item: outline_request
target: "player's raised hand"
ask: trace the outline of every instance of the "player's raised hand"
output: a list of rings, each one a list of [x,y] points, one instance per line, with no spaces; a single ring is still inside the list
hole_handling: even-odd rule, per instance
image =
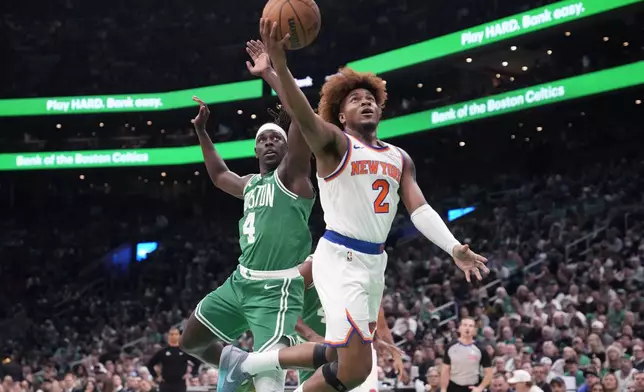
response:
[[[489,269],[485,265],[488,259],[472,251],[467,244],[463,245],[456,245],[453,249],[453,256],[456,266],[464,272],[467,282],[471,282],[471,275],[474,274],[478,280],[482,280],[481,270],[485,274],[489,273]]]
[[[285,65],[286,61],[286,52],[285,54],[286,45],[291,36],[288,32],[282,39],[278,39],[277,35],[278,31],[278,26],[276,22],[273,22],[268,19],[261,18],[260,21],[260,31],[261,39],[270,58],[275,66]]]
[[[253,63],[249,61],[245,62],[249,71],[252,75],[260,77],[266,72],[272,69],[271,65],[271,61],[263,43],[260,41],[255,40],[247,41],[246,48],[247,52],[251,58]]]
[[[197,131],[205,131],[207,121],[209,117],[210,113],[208,107],[202,100],[193,95],[192,100],[200,104],[198,115],[193,119],[191,121]]]

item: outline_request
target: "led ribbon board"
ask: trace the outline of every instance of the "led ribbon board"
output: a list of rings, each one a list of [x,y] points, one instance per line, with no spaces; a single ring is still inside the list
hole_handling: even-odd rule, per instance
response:
[[[38,115],[134,112],[161,111],[196,106],[192,99],[193,94],[198,96],[208,104],[214,104],[258,98],[262,97],[262,81],[258,79],[247,81],[161,93],[152,93],[120,95],[85,96],[40,98],[6,99],[0,101],[0,117]]]
[[[635,63],[500,94],[381,121],[378,133],[379,137],[385,139],[501,115],[509,113],[644,84],[644,60]],[[120,150],[72,151],[31,153],[0,154],[0,171],[76,168],[158,166],[191,164],[203,162],[200,146],[185,147]],[[217,144],[217,150],[224,159],[254,158],[254,139],[248,139]]]
[[[357,70],[382,73],[410,66],[534,32],[638,3],[644,0],[566,0],[450,34],[352,62],[347,65]],[[0,100],[0,116],[17,116],[65,114],[101,113],[136,111],[140,112],[168,110],[194,106],[190,96],[197,95],[207,103],[212,104],[258,98],[262,97],[262,83],[259,79],[250,81],[161,93],[41,98],[9,99]],[[309,77],[301,80],[305,86],[312,85],[313,81]]]
[[[524,35],[613,10],[630,5],[643,2],[640,0],[566,0],[487,23],[478,26],[383,53],[367,58],[349,63],[348,66],[358,71],[368,71],[376,73],[383,73],[425,62],[479,47]]]

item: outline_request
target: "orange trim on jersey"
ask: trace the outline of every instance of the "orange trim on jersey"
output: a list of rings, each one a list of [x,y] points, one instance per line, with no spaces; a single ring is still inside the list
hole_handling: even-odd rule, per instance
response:
[[[350,161],[351,156],[352,144],[351,140],[348,136],[347,139],[347,151],[344,156],[344,158],[339,167],[332,173],[324,178],[325,181],[330,181],[332,180],[341,174],[347,166]]]
[[[353,319],[347,309],[345,309],[347,320],[351,325],[349,330],[344,340],[335,342],[331,341],[325,340],[325,344],[332,347],[343,347],[348,345],[352,336],[356,334],[359,336],[363,344],[370,343],[374,342],[372,337],[365,337],[362,333]]]
[[[389,145],[387,145],[380,147],[373,146],[365,143],[362,143],[364,146],[373,151],[378,152],[385,152],[389,150]]]
[[[378,146],[378,147],[367,144],[361,141],[356,137],[348,134],[346,132],[344,133],[352,138],[355,138],[357,142],[358,142],[363,146],[373,151],[378,152],[384,152],[389,150],[390,146],[386,144],[383,146]],[[381,140],[376,140],[379,141]]]

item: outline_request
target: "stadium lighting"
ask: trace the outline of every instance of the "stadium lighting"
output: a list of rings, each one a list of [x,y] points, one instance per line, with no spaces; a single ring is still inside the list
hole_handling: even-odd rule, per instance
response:
[[[423,87],[423,84],[422,83],[418,83],[417,85],[417,89],[418,87],[419,89]]]
[[[161,176],[164,177],[168,176],[167,175],[166,172],[161,172]]]
[[[639,105],[643,102],[639,99],[637,99],[635,102],[636,105]]]
[[[503,61],[502,64],[502,66],[506,67],[507,65],[508,67],[508,62],[507,61]]]
[[[605,36],[604,38],[603,36],[603,41],[606,42],[610,41],[609,40],[609,37]]]
[[[191,184],[191,180],[187,180],[187,184]]]
[[[527,66],[523,66],[522,69],[523,71],[527,71],[528,69],[528,67]]]
[[[466,146],[465,145],[465,143],[466,142],[463,141],[459,142],[459,146],[462,147]]]
[[[540,126],[539,126],[536,128],[537,132],[540,132],[544,129]]]
[[[441,91],[442,93],[442,88],[441,87],[437,87],[436,90],[436,91],[440,93]]]
[[[567,37],[571,36],[571,32],[570,31],[566,31],[565,34],[566,38]]]
[[[496,78],[501,78],[501,75],[497,73],[496,76]]]
[[[60,124],[56,124],[56,128],[59,129],[63,128],[62,127],[62,125]]]
[[[243,110],[239,109],[238,111],[237,109],[237,114],[240,115],[244,114],[243,113]]]
[[[160,132],[161,134],[165,134],[165,129],[161,129]]]
[[[200,175],[199,171],[195,171],[194,174],[195,176],[199,176]]]
[[[516,51],[517,49],[517,47],[515,46],[511,46],[510,50],[512,51]]]
[[[144,183],[148,183],[148,179],[144,179]]]
[[[151,126],[152,125],[152,121],[150,120],[148,120],[147,123],[148,126]]]
[[[513,81],[516,79],[514,77],[510,77],[510,81],[514,82]]]
[[[552,55],[553,51],[551,50],[547,50],[547,54],[550,55]]]
[[[529,136],[528,138],[527,136],[524,140],[526,141],[524,142],[529,142],[530,140]]]
[[[256,114],[251,114],[251,119],[256,119],[257,118]]]
[[[164,185],[165,184],[164,181],[160,181],[160,185]]]
[[[629,46],[629,42],[624,42],[623,45],[624,47],[628,47]]]
[[[85,176],[81,174],[79,177],[80,180],[84,180],[85,178]]]
[[[100,128],[104,127],[104,123],[102,122],[100,122],[99,125],[99,127],[102,127]]]
[[[136,129],[135,125],[134,127],[133,125],[131,128],[132,131],[135,131]]]
[[[515,139],[516,137],[513,133],[511,136],[511,139]]]
[[[469,63],[471,63],[473,61],[472,58],[468,58],[470,57],[466,58],[466,62]]]

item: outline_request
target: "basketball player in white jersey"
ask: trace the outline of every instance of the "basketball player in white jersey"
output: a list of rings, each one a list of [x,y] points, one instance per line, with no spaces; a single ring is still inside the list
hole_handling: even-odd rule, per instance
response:
[[[221,354],[219,392],[233,392],[245,380],[257,373],[273,369],[299,367],[319,370],[297,390],[309,392],[345,392],[357,387],[366,380],[372,369],[372,347],[373,332],[384,287],[384,275],[387,259],[384,246],[401,198],[416,228],[431,241],[450,255],[469,281],[471,273],[481,280],[480,269],[485,271],[484,258],[456,240],[440,217],[427,203],[415,179],[415,165],[406,152],[377,139],[376,133],[386,98],[385,81],[370,73],[359,73],[346,68],[327,80],[323,87],[317,115],[296,84],[286,64],[285,47],[288,34],[281,41],[277,40],[277,24],[261,19],[260,32],[284,92],[280,98],[290,110],[291,118],[297,122],[306,141],[315,156],[320,194],[327,230],[318,244],[313,259],[313,277],[326,317],[325,345],[309,343],[274,351],[249,354],[231,346],[225,348]]]

